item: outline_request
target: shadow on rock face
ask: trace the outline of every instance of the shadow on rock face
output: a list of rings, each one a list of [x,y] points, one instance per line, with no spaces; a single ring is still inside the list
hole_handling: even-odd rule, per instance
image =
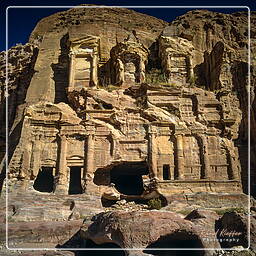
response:
[[[106,243],[98,245],[91,240],[86,240],[86,248],[92,248],[96,250],[77,251],[75,252],[75,256],[124,256],[126,255],[124,250],[106,250],[106,248],[110,249],[113,248],[118,249],[118,248],[122,249],[119,246],[113,243]],[[100,250],[97,250],[98,249]]]
[[[173,248],[171,249],[178,248],[203,248],[203,246],[201,242],[197,236],[193,234],[190,234],[184,231],[180,231],[182,232],[176,232],[168,235],[162,236],[156,241],[148,245],[148,247],[143,252],[151,255],[164,256],[181,256],[179,255],[186,256],[203,256],[205,255],[204,251],[196,250],[160,250],[160,248]],[[159,250],[152,250],[151,248],[158,249],[159,247]]]
[[[220,242],[222,248],[230,248],[238,246],[243,246],[241,247],[247,248],[249,245],[248,238],[249,222],[248,215],[235,212],[226,212],[217,222],[216,220],[215,228],[217,236]],[[254,218],[251,218],[251,230],[252,228],[251,237],[250,236],[252,242],[253,240],[254,239],[253,232],[253,223],[255,226],[255,222]],[[251,247],[254,248],[254,245],[255,244],[251,243]]]
[[[93,250],[73,250],[74,256],[124,256],[126,255],[124,250],[123,250],[117,245],[113,243],[109,243],[97,244],[93,242],[93,241],[89,239],[85,240],[80,237],[78,231],[78,233],[74,235],[71,239],[66,242],[65,244],[56,246],[59,248],[73,248],[80,249],[78,248],[85,249],[95,249]],[[114,250],[105,250],[108,249],[112,249],[113,248]],[[116,249],[121,249],[119,250],[115,250]]]

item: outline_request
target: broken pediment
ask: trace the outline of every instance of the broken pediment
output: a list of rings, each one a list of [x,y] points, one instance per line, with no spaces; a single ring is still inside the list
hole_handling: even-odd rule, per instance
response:
[[[71,49],[70,53],[77,54],[85,52],[92,52],[97,53],[99,52],[100,38],[95,36],[91,36],[89,35],[84,37],[76,39],[72,39],[70,42],[70,49]]]
[[[146,73],[145,67],[147,63],[149,53],[148,49],[141,44],[135,35],[131,33],[125,41],[120,43],[113,47],[110,53],[113,66],[113,83],[119,85],[125,85],[144,82],[145,78],[145,71]]]

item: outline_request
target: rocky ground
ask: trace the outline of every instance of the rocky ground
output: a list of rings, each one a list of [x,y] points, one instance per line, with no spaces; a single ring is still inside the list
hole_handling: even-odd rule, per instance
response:
[[[175,254],[154,254],[154,250],[148,251],[150,247],[159,246],[160,240],[165,237],[167,242],[171,239],[174,243],[178,239],[189,239],[185,236],[191,236],[202,248],[213,247],[219,248],[217,255],[254,255],[252,251],[247,254],[241,254],[242,252],[223,253],[220,248],[224,246],[240,248],[246,247],[247,239],[245,234],[248,227],[248,216],[244,208],[208,208],[212,210],[196,210],[199,206],[176,200],[159,210],[152,209],[146,204],[138,204],[124,200],[119,201],[109,207],[102,207],[100,197],[89,195],[51,196],[39,192],[27,195],[18,193],[11,193],[9,207],[9,248],[25,247],[42,247],[53,248],[60,247],[64,250],[68,248],[84,248],[91,247],[95,248],[114,247],[127,247],[148,248],[148,250],[140,251],[127,251],[128,255],[177,255]],[[46,256],[61,255],[69,256],[92,255],[87,253],[67,251],[8,251],[4,249],[5,239],[5,217],[4,196],[1,200],[1,234],[0,238],[2,248],[0,255]],[[232,242],[225,244],[217,242],[215,233],[218,225],[221,229],[229,228],[243,233],[239,243]],[[251,223],[251,233],[252,249],[255,249],[256,239],[255,235],[256,219],[252,214]],[[118,251],[117,255],[124,255],[122,251]],[[96,255],[109,255],[107,254],[92,254]],[[97,247],[97,243],[102,244]]]

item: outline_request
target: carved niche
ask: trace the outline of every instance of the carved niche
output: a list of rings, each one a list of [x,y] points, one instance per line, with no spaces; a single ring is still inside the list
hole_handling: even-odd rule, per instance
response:
[[[148,51],[139,41],[133,33],[127,39],[113,47],[111,51],[111,60],[113,64],[112,76],[112,80],[114,84],[119,85],[124,85],[129,84],[140,83],[145,80],[145,66],[147,62]]]
[[[194,49],[192,45],[188,40],[176,37],[169,37],[161,36],[159,42],[159,54],[162,61],[162,67],[165,73],[169,83],[174,83],[178,85],[183,85],[191,79],[193,78],[194,74],[193,75],[192,59],[191,55]]]
[[[100,41],[100,37],[91,36],[87,36],[82,38],[73,40],[70,43],[70,60],[69,83],[69,91],[80,89],[86,87],[92,86],[96,86],[98,82],[98,76],[97,78],[98,69],[99,49]]]

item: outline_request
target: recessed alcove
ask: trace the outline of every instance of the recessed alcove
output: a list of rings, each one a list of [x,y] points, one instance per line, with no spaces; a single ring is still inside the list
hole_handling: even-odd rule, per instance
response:
[[[131,162],[127,162],[118,165],[114,167],[110,170],[110,182],[115,184],[115,188],[121,193],[127,195],[140,195],[142,194],[144,190],[143,185],[143,181],[142,176],[144,175],[148,175],[149,172],[147,164],[145,162],[135,163]]]
[[[42,167],[40,171],[39,171],[33,186],[34,189],[40,192],[46,192],[50,193],[53,192],[54,183],[53,168],[51,167]]]

